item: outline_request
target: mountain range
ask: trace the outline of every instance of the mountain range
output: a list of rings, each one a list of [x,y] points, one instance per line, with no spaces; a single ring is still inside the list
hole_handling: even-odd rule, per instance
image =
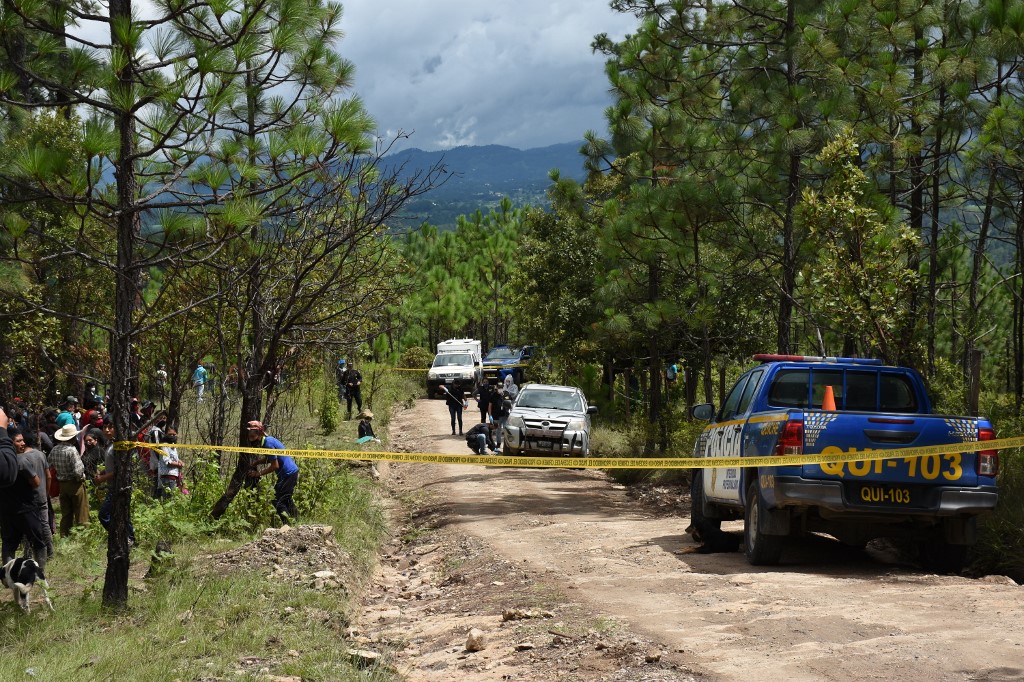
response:
[[[458,215],[470,215],[479,210],[485,214],[498,205],[503,197],[508,197],[516,208],[527,205],[548,206],[546,191],[551,185],[549,171],[557,168],[562,176],[582,181],[585,176],[580,148],[584,143],[580,141],[524,150],[499,145],[463,146],[441,151],[426,151],[415,148],[403,150],[385,157],[384,167],[402,167],[402,175],[406,177],[418,171],[424,171],[436,163],[443,162],[449,174],[446,182],[408,203],[400,216],[399,224],[392,226],[400,230],[418,227],[425,222],[441,228],[454,228]]]

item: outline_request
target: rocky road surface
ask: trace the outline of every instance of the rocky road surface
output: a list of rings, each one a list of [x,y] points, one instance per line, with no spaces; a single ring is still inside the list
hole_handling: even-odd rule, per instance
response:
[[[817,535],[788,549],[779,567],[753,568],[740,553],[700,554],[683,531],[687,525],[685,498],[668,513],[638,500],[598,471],[391,464],[380,467],[398,530],[385,553],[357,621],[357,636],[410,680],[616,680],[627,682],[670,680],[836,680],[971,681],[1024,680],[1024,589],[1001,575],[977,579],[931,575],[887,552],[851,550]],[[450,435],[447,410],[442,401],[422,400],[395,415],[390,428],[391,446],[404,451],[468,453],[463,438]]]

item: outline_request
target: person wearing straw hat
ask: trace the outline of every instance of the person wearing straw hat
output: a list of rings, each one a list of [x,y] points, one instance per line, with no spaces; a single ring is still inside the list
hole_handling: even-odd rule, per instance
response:
[[[293,458],[283,455],[267,455],[256,461],[249,470],[248,477],[257,478],[276,472],[275,497],[273,505],[283,523],[295,522],[298,517],[293,498],[299,475],[299,469]],[[264,426],[258,419],[247,422],[247,436],[250,444],[256,447],[284,450],[285,446],[276,438],[266,435]]]
[[[61,516],[59,533],[63,537],[69,535],[72,525],[87,525],[89,520],[89,509],[85,483],[85,470],[76,441],[79,431],[74,424],[65,424],[55,432],[54,438],[57,442],[48,455],[49,466],[55,468],[59,485],[59,501]]]
[[[378,442],[380,442],[373,429],[371,422],[374,416],[371,410],[366,409],[359,412],[357,416],[360,420],[358,427],[358,436],[361,441],[364,438],[368,437]]]

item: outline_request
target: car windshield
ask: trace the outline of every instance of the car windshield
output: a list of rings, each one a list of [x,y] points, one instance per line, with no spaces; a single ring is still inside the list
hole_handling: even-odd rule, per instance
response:
[[[504,347],[506,348],[494,348],[490,350],[486,356],[486,359],[490,360],[501,359],[519,359],[519,352],[511,348]]]
[[[539,389],[522,391],[516,406],[528,408],[542,408],[577,411],[583,411],[579,396],[573,392]]]
[[[456,366],[468,366],[473,364],[472,357],[470,354],[460,353],[451,353],[449,354],[440,354],[436,356],[433,363],[433,367]]]

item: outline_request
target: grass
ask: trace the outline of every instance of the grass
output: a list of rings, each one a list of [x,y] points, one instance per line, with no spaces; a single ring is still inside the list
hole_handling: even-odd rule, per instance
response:
[[[93,514],[92,523],[56,541],[55,556],[47,567],[56,611],[51,613],[36,601],[27,617],[8,599],[0,600],[0,679],[164,680],[265,679],[268,674],[300,677],[305,680],[395,680],[395,674],[384,667],[363,670],[349,660],[347,630],[359,584],[346,585],[347,590],[317,590],[285,580],[267,579],[268,569],[240,569],[227,575],[214,574],[203,555],[223,552],[248,542],[278,521],[270,505],[273,483],[268,476],[257,489],[243,491],[220,522],[212,522],[207,514],[234,465],[230,458],[222,469],[201,450],[187,453],[190,496],[175,495],[169,502],[157,503],[138,487],[133,496],[133,519],[139,544],[132,552],[129,606],[120,612],[107,610],[100,604],[106,563],[106,534]],[[350,556],[357,583],[372,571],[377,549],[387,527],[376,498],[374,484],[344,461],[303,459],[296,500],[303,522],[331,524],[338,544]],[[305,411],[301,396],[288,396],[279,409],[275,433],[289,446],[352,449],[357,421],[342,422],[335,433],[322,434],[314,410]],[[377,429],[386,442],[385,428],[391,405],[402,402],[416,387],[400,376],[379,375],[374,397]],[[155,576],[143,579],[157,538],[172,540],[173,548],[166,567]],[[190,409],[210,409],[207,403]]]

